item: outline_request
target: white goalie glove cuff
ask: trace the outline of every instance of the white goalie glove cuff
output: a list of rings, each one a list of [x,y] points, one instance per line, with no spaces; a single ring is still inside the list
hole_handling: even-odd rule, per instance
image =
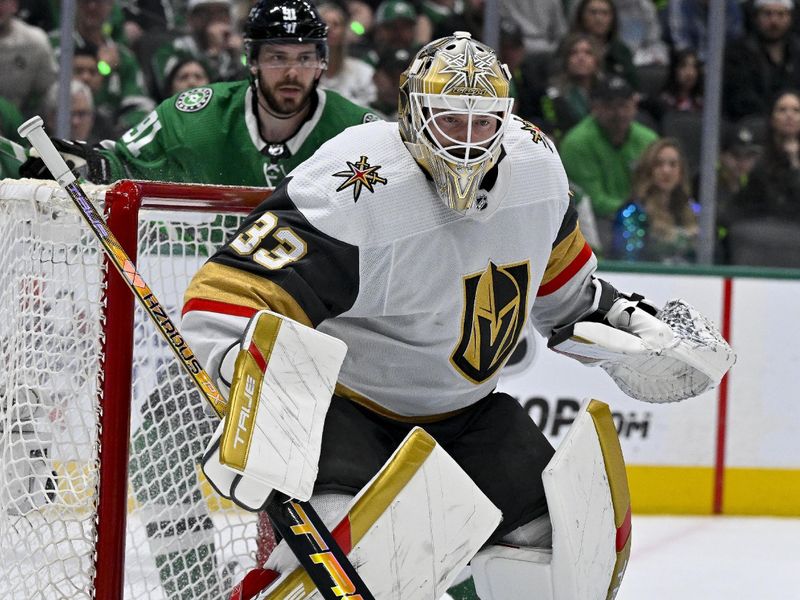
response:
[[[735,354],[714,325],[702,314],[682,300],[671,300],[657,313],[653,304],[635,295],[631,298],[619,297],[608,311],[604,322],[581,321],[555,331],[548,344],[551,349],[567,355],[585,364],[599,365],[608,373],[623,392],[635,399],[650,402],[673,402],[696,396],[716,386],[736,360]]]

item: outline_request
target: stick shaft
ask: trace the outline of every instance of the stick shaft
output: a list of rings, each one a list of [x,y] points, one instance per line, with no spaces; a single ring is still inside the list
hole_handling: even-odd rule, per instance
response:
[[[18,128],[20,135],[28,139],[39,153],[48,168],[73,201],[84,219],[100,242],[107,256],[170,346],[176,356],[197,385],[198,389],[220,417],[224,416],[228,405],[161,304],[105,222],[87,196],[43,129],[41,117],[34,117]],[[272,520],[285,523],[287,510],[296,522],[300,521],[300,515],[304,512],[314,524],[314,532],[320,536],[326,548],[330,548],[352,583],[355,595],[347,595],[365,600],[375,600],[330,533],[309,503],[290,499],[282,493],[274,493],[266,509]],[[340,580],[335,577],[335,569],[312,568],[317,564],[314,559],[319,556],[321,547],[317,540],[310,534],[288,536],[287,541],[325,600],[340,600],[343,594],[337,593]]]

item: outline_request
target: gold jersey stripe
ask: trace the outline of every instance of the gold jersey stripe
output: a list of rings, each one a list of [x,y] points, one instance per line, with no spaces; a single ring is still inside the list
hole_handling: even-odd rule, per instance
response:
[[[553,280],[570,265],[586,246],[586,241],[580,229],[576,224],[574,230],[552,249],[545,272],[541,281],[540,286],[544,286]]]
[[[311,320],[299,304],[281,287],[272,281],[238,269],[217,263],[209,262],[204,265],[192,280],[184,295],[184,304],[198,299],[215,301],[252,308],[257,310],[268,309],[311,327]]]
[[[401,415],[393,412],[364,396],[337,382],[335,389],[335,395],[342,397],[358,404],[379,415],[401,422],[412,424],[425,424],[440,421],[459,414],[467,410],[469,407],[447,412],[430,415],[412,416]]]

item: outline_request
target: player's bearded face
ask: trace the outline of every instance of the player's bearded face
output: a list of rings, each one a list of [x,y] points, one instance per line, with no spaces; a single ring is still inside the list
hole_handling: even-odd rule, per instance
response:
[[[259,89],[268,109],[276,115],[291,115],[303,109],[308,103],[316,81],[321,74],[315,48],[312,44],[300,44],[289,46],[264,46],[259,59],[258,76]]]

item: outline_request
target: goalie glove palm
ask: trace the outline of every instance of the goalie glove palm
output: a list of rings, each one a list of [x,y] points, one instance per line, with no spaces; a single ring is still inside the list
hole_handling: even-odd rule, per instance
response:
[[[54,137],[52,140],[56,148],[70,169],[79,179],[84,179],[96,183],[109,183],[110,177],[109,161],[93,147],[89,146],[86,142],[73,140],[61,140]],[[53,179],[52,175],[36,150],[32,149],[29,157],[19,168],[19,176],[37,179]]]

